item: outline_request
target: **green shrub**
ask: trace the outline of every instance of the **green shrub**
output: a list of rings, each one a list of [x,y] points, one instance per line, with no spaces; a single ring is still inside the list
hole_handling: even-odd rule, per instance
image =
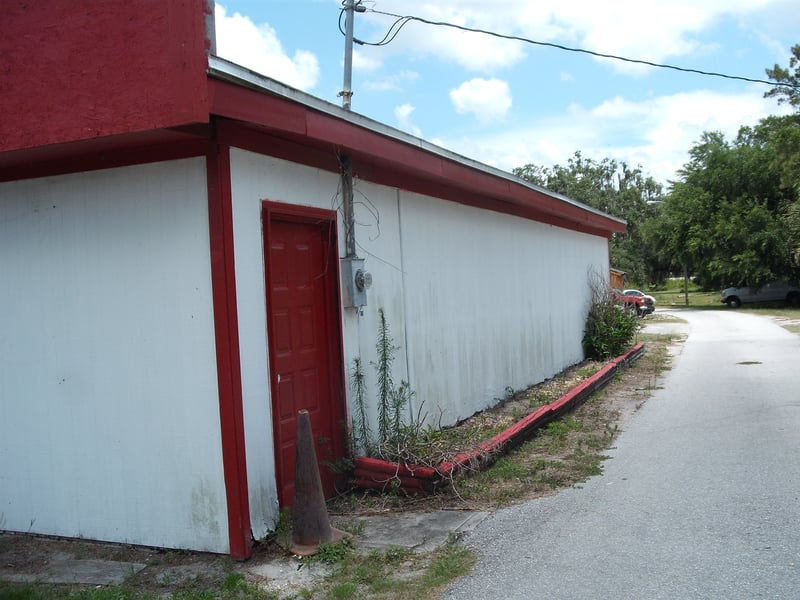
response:
[[[597,278],[590,283],[592,291],[592,303],[589,309],[583,339],[584,354],[587,358],[603,360],[613,356],[618,356],[630,348],[640,324],[639,319],[635,313],[624,309],[620,304],[613,301],[610,288],[606,282]]]

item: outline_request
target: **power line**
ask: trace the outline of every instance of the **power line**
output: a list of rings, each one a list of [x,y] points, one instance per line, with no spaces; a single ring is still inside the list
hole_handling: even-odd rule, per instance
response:
[[[425,24],[452,28],[468,32],[479,33],[503,39],[512,40],[545,47],[549,47],[569,52],[586,54],[596,57],[682,72],[762,84],[778,87],[784,87],[796,89],[800,86],[784,83],[754,78],[730,75],[722,73],[682,67],[597,52],[580,48],[576,48],[554,43],[534,40],[518,36],[509,35],[481,29],[468,27],[447,22],[433,21],[420,17],[409,15],[404,16],[373,9],[366,9],[370,12],[391,17],[396,19],[382,40],[378,42],[367,42],[357,39],[353,40],[360,45],[383,46],[391,43],[406,24],[411,21],[417,21]]]

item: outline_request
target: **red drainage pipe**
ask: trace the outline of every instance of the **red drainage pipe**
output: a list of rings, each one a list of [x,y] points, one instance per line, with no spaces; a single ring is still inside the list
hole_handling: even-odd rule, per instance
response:
[[[596,373],[552,403],[543,406],[490,439],[481,443],[474,449],[458,454],[450,461],[444,461],[435,468],[395,463],[373,458],[359,457],[355,458],[354,483],[357,487],[382,491],[401,491],[410,495],[423,495],[431,493],[458,470],[467,466],[476,467],[489,462],[499,453],[522,442],[534,431],[580,404],[596,391],[603,388],[620,368],[639,358],[644,352],[644,343],[639,343],[626,353],[611,361]]]

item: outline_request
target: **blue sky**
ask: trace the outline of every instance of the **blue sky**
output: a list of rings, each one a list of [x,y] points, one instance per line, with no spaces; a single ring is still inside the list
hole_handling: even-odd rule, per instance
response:
[[[773,99],[764,99],[765,85],[652,68],[410,21],[387,46],[355,46],[352,110],[476,160],[508,171],[528,163],[546,166],[565,164],[575,151],[599,160],[608,157],[639,167],[663,183],[675,177],[675,172],[688,160],[688,151],[704,131],[719,130],[731,139],[741,125],[752,125],[764,116],[787,112]],[[765,68],[777,64],[788,66],[791,45],[800,43],[800,12],[794,0],[609,0],[602,2],[563,0],[445,0],[437,1],[363,0],[368,12],[355,14],[355,36],[366,41],[380,41],[395,20],[376,11],[418,17],[609,54],[763,80]],[[333,103],[342,104],[344,38],[339,30],[340,0],[224,0],[216,3],[217,52],[220,56]]]

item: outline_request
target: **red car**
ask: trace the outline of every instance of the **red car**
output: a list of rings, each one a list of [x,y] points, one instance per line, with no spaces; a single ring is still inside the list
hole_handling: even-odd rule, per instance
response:
[[[638,316],[643,317],[654,312],[655,306],[652,297],[639,293],[640,294],[625,293],[618,289],[612,289],[612,296],[614,301],[619,303],[628,310],[635,311]]]

